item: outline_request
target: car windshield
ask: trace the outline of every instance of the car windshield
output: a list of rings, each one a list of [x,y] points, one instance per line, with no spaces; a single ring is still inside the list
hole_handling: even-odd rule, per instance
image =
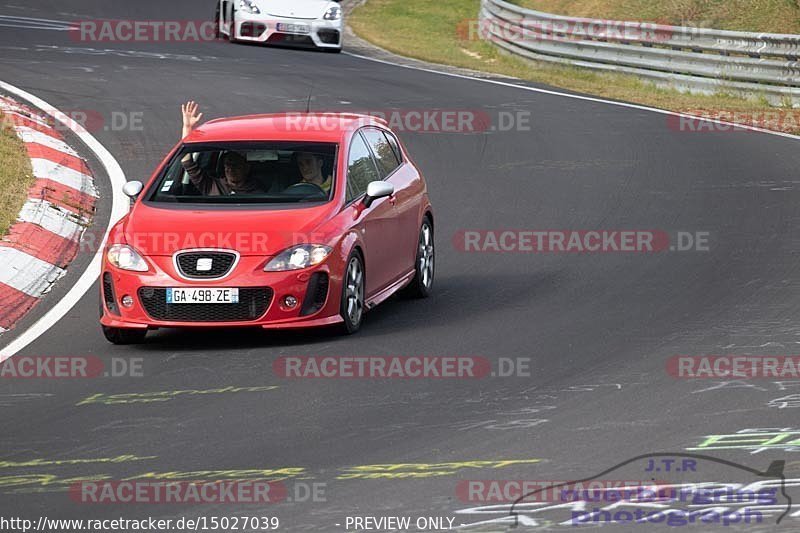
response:
[[[149,202],[168,203],[238,204],[245,203],[316,203],[328,201],[334,192],[337,145],[333,143],[272,142],[253,143],[197,144],[184,145],[166,167],[146,196]]]

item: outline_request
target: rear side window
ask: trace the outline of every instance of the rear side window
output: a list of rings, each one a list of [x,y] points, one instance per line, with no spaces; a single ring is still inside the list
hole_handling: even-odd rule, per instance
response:
[[[393,148],[382,131],[375,128],[364,128],[362,131],[374,155],[380,171],[382,179],[385,178],[399,166],[399,161]]]
[[[358,132],[353,137],[350,147],[348,158],[347,193],[347,201],[354,199],[366,192],[367,186],[371,181],[380,180],[379,176],[372,157],[366,144]]]
[[[402,152],[400,148],[399,143],[397,139],[393,134],[386,131],[382,131],[391,145],[397,159],[399,163],[403,162]]]

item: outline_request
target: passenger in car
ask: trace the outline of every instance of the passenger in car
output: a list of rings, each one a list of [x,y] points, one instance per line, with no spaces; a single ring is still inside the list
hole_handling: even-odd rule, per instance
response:
[[[211,175],[204,169],[188,153],[180,160],[192,183],[203,195],[210,196],[263,193],[265,192],[261,184],[250,176],[250,165],[245,155],[237,152],[226,152],[223,161],[224,177],[219,177]],[[195,128],[204,114],[198,112],[199,106],[192,100],[181,106],[183,121],[182,138],[186,138]]]

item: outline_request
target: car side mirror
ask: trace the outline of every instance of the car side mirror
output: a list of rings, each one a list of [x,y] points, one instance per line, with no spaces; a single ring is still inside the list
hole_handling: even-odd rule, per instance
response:
[[[364,201],[365,207],[370,207],[373,201],[380,198],[391,196],[394,192],[394,187],[392,184],[385,181],[373,181],[368,184]]]
[[[143,186],[142,182],[138,181],[129,181],[124,185],[122,189],[124,194],[129,197],[134,201],[143,190]]]

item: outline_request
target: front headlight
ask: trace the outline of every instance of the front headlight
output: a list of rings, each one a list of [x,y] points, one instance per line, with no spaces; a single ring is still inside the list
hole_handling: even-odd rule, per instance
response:
[[[332,250],[329,246],[313,244],[302,244],[290,248],[282,252],[275,257],[264,266],[264,271],[279,271],[296,270],[305,268],[319,264],[326,259]]]
[[[337,5],[332,5],[334,6],[329,7],[325,13],[323,17],[326,20],[340,20],[342,11],[341,7]]]
[[[253,14],[260,14],[260,10],[255,4],[252,0],[240,0],[239,5],[239,9],[248,13]]]
[[[144,272],[149,270],[148,265],[135,249],[127,245],[121,244],[114,244],[109,247],[107,253],[107,258],[110,263],[120,269],[133,271]]]

